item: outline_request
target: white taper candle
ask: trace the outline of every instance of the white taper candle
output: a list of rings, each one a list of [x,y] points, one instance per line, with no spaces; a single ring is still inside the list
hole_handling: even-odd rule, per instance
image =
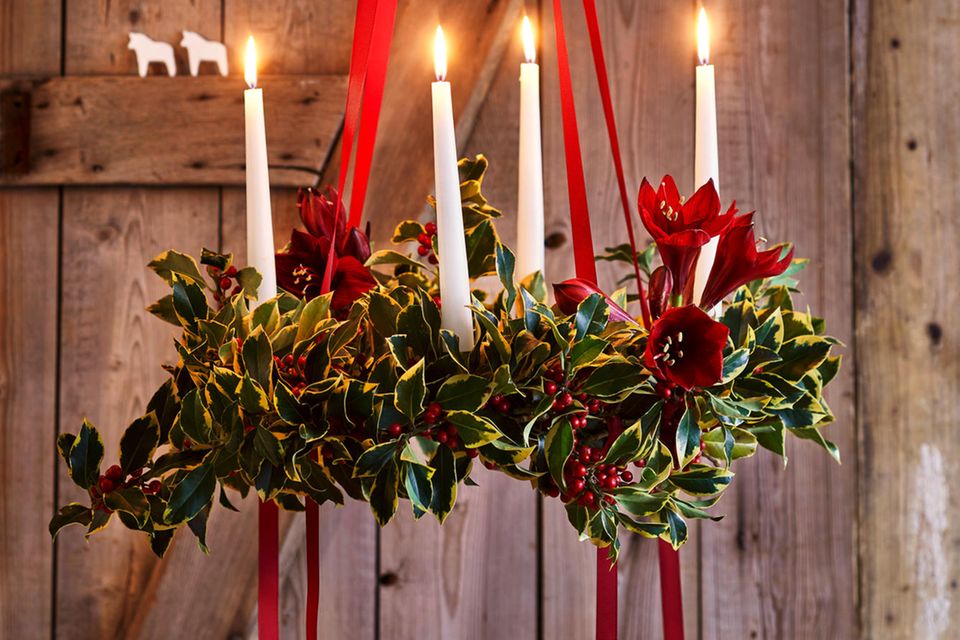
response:
[[[441,305],[441,326],[458,336],[461,351],[471,351],[474,345],[473,318],[469,308],[471,292],[466,252],[454,123],[450,82],[445,82],[446,68],[446,53],[442,30],[438,25],[435,44],[436,68],[437,81],[432,84],[432,101],[434,157]]]
[[[258,292],[258,303],[276,296],[277,292],[271,205],[262,89],[256,87],[256,62],[254,41],[252,35],[248,41],[245,70],[245,78],[249,87],[244,93],[246,168],[246,215],[247,263],[257,269],[263,277]]]
[[[516,276],[522,278],[536,271],[543,271],[545,259],[544,240],[544,209],[539,78],[539,65],[535,63],[535,49],[532,30],[529,20],[525,15],[522,28],[523,45],[526,62],[521,64],[520,83],[520,104],[517,239]]]

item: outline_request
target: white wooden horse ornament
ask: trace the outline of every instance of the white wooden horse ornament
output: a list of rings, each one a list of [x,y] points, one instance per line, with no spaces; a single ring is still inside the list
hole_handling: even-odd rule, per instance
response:
[[[146,77],[149,65],[154,62],[164,64],[170,77],[174,77],[176,73],[176,64],[172,45],[164,42],[154,41],[143,33],[131,32],[129,36],[128,48],[136,52],[139,76]]]
[[[216,63],[220,74],[224,76],[228,76],[228,60],[226,48],[224,44],[206,39],[195,32],[184,30],[180,46],[187,49],[191,76],[198,76],[200,63],[206,61]]]

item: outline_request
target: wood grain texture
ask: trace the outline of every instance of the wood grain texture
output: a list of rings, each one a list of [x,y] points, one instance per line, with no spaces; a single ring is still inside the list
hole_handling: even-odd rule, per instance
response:
[[[0,81],[0,90],[12,87],[32,93],[30,171],[22,175],[0,175],[0,185],[105,185],[130,184],[187,185],[243,185],[245,181],[243,81],[237,76],[165,77],[73,76],[32,80]],[[271,184],[290,187],[313,182],[324,164],[341,123],[346,87],[344,75],[266,76],[259,81],[264,90]]]
[[[955,462],[960,449],[956,436],[960,391],[960,294],[955,279],[960,270],[960,225],[957,215],[960,204],[960,88],[955,61],[960,54],[960,6],[955,2],[898,2],[883,0],[857,6],[857,30],[868,38],[857,64],[860,86],[855,109],[861,123],[856,136],[856,272],[857,278],[858,400],[862,469],[861,534],[859,544],[861,609],[864,637],[945,639],[956,637],[960,622],[958,533],[960,472]]]
[[[597,3],[629,197],[632,207],[643,176],[657,181],[665,173],[672,174],[681,186],[693,184],[693,56],[675,30],[662,26],[690,24],[692,5],[670,1],[639,3],[624,1]],[[562,4],[576,104],[595,251],[628,241],[581,2],[570,0]],[[593,638],[595,624],[594,606],[596,555],[593,545],[579,542],[559,502],[548,499],[544,506],[542,555],[544,580],[543,604],[544,637]],[[546,233],[549,240],[546,262],[547,280],[552,283],[574,276],[560,108],[552,4],[543,2],[543,106]],[[624,534],[619,573],[620,632],[623,638],[660,638],[661,622],[656,542]],[[691,543],[681,551],[686,628],[693,638],[697,627],[698,595],[697,533],[694,527]],[[598,263],[600,285],[611,291],[626,269]],[[649,241],[635,216],[639,244]]]
[[[847,14],[845,3],[725,0],[710,3],[714,37],[711,56],[717,72],[721,200],[736,199],[741,211],[757,210],[758,235],[774,241],[792,240],[799,256],[811,258],[811,266],[801,274],[799,308],[808,305],[826,319],[828,331],[848,344],[842,351],[849,365],[853,359],[851,236],[849,152],[850,121],[848,103],[849,73]],[[702,526],[702,634],[704,638],[850,638],[858,636],[855,598],[857,581],[853,547],[856,528],[857,465],[852,372],[848,365],[825,394],[838,419],[824,434],[839,445],[846,462],[840,467],[815,445],[790,438],[786,449],[791,461],[787,468],[764,451],[741,466],[731,490],[716,508],[727,518]]]
[[[205,190],[88,190],[68,190],[64,198],[63,283],[61,342],[61,424],[66,431],[75,432],[85,416],[99,428],[107,446],[105,464],[116,463],[117,443],[128,422],[141,414],[153,391],[168,375],[157,365],[175,360],[172,342],[176,331],[147,313],[143,308],[165,293],[166,284],[143,267],[151,257],[172,246],[195,255],[202,246],[215,246],[217,241],[216,210],[216,193]],[[155,561],[145,537],[136,536],[115,522],[88,545],[76,529],[58,538],[57,607],[57,637],[84,638],[119,637],[132,616]],[[59,500],[64,503],[84,497],[61,469]]]
[[[57,360],[59,192],[55,189],[0,190],[0,300],[4,300],[0,318],[0,470],[0,608],[0,637],[21,638],[51,635],[54,606],[53,582],[54,548],[46,534],[48,518],[54,513],[56,498],[55,465],[60,464],[51,447],[56,435]],[[58,73],[60,65],[60,2],[56,0],[0,0],[0,74]]]
[[[71,268],[63,274],[63,325],[61,329],[61,428],[75,430],[86,413],[102,430],[110,458],[128,421],[141,414],[152,392],[165,375],[156,363],[175,359],[171,339],[175,333],[142,310],[164,291],[163,282],[145,270],[146,261],[170,246],[195,254],[204,246],[218,245],[219,194],[216,189],[160,189],[68,188],[64,190],[63,262]],[[146,540],[114,525],[87,546],[78,535],[60,537],[58,546],[57,587],[57,636],[73,638],[123,637],[127,627],[136,621],[140,601],[157,563]],[[171,2],[124,0],[105,3],[74,0],[66,2],[64,69],[68,75],[133,74],[133,53],[127,49],[127,33],[135,29],[166,41],[179,42],[180,29],[191,29],[211,36],[219,34],[220,1]],[[69,484],[61,474],[61,489]]]
[[[0,190],[0,298],[4,305],[0,318],[0,532],[0,636],[11,638],[50,634],[52,606],[53,547],[47,533],[47,522],[54,511],[55,493],[53,470],[57,460],[50,444],[55,441],[55,429],[58,248],[58,197],[56,192],[33,190],[12,192]]]

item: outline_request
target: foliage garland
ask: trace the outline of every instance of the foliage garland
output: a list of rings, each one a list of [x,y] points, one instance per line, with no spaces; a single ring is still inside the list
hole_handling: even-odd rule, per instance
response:
[[[124,526],[148,534],[154,552],[162,557],[176,531],[186,524],[205,551],[206,522],[215,502],[235,511],[226,489],[256,493],[290,511],[304,510],[304,499],[342,504],[347,497],[368,502],[380,526],[390,521],[404,497],[417,518],[431,512],[441,524],[453,509],[461,484],[470,485],[474,460],[529,484],[545,496],[560,498],[579,537],[619,552],[618,528],[680,545],[687,539],[687,518],[705,518],[733,478],[732,463],[765,448],[786,459],[786,434],[816,442],[839,461],[839,451],[820,432],[834,417],[821,394],[841,364],[820,318],[793,308],[794,276],[805,264],[781,246],[757,253],[750,214],[738,216],[733,206],[723,215],[711,182],[685,202],[667,176],[655,190],[644,181],[639,198],[641,218],[656,242],[638,255],[655,321],[649,333],[628,314],[626,288],[607,297],[591,283],[573,280],[555,285],[556,308],[548,306],[546,285],[538,272],[517,283],[512,252],[500,242],[493,222],[501,215],[481,194],[486,159],[461,160],[461,190],[470,279],[496,275],[502,288],[492,297],[476,288],[472,302],[478,337],[474,350],[462,354],[453,335],[442,329],[437,281],[435,225],[401,222],[392,238],[397,245],[418,244],[414,257],[393,248],[371,254],[365,233],[343,227],[344,217],[324,195],[302,192],[299,208],[305,227],[277,257],[279,282],[289,291],[254,307],[260,276],[251,268],[236,269],[231,256],[204,250],[200,260],[208,275],[187,255],[168,250],[148,264],[172,289],[148,310],[183,330],[176,346],[179,358],[141,416],[130,424],[120,440],[118,463],[101,472],[105,446],[95,427],[85,420],[78,434],[61,433],[56,444],[74,482],[88,493],[91,502],[64,505],[49,523],[52,536],[71,523],[85,526],[88,536],[106,527],[115,513]],[[689,301],[689,277],[699,249],[713,235],[721,239],[704,300],[707,309],[736,289],[717,322]],[[327,259],[335,259],[334,292],[317,296],[317,279]],[[609,249],[602,260],[633,262],[628,244]],[[664,265],[652,268],[658,252]]]

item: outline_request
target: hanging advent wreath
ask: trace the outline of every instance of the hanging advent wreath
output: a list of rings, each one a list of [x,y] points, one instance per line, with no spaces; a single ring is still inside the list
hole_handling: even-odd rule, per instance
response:
[[[714,518],[711,510],[733,478],[733,463],[764,448],[786,460],[787,436],[811,440],[839,459],[837,448],[820,433],[834,418],[821,393],[841,364],[822,319],[793,308],[794,276],[804,265],[786,245],[758,251],[751,212],[723,211],[711,181],[685,201],[669,176],[655,189],[645,181],[639,192],[640,217],[655,242],[639,255],[652,322],[649,332],[628,313],[626,288],[606,296],[589,281],[573,279],[554,285],[554,307],[540,272],[517,282],[512,251],[501,242],[494,226],[500,215],[480,191],[487,160],[480,156],[459,163],[470,280],[496,275],[500,284],[495,294],[473,289],[476,346],[463,352],[455,335],[441,328],[435,224],[405,221],[393,233],[395,248],[372,253],[365,232],[347,225],[333,198],[308,189],[299,195],[299,213],[304,226],[275,258],[281,295],[255,306],[260,275],[250,267],[237,269],[230,255],[203,251],[199,265],[189,256],[169,250],[148,264],[172,289],[148,310],[183,331],[176,344],[179,358],[141,416],[129,425],[105,468],[105,446],[95,426],[85,421],[77,434],[62,433],[56,444],[74,482],[89,494],[89,502],[64,505],[49,523],[52,536],[71,523],[84,526],[88,535],[103,529],[115,515],[125,527],[145,533],[160,557],[185,524],[205,549],[206,520],[214,507],[232,508],[229,490],[256,494],[286,510],[303,511],[306,501],[343,503],[347,498],[368,502],[379,525],[388,524],[404,499],[417,518],[429,513],[443,523],[477,462],[521,481],[546,497],[563,501],[576,534],[617,554],[621,529],[681,545],[687,538],[687,519]],[[690,274],[700,247],[710,235],[720,238],[700,305],[691,304]],[[633,263],[630,247],[611,248],[601,259]],[[319,282],[328,259],[333,267],[331,292],[322,295]],[[718,321],[706,312],[723,302]]]

